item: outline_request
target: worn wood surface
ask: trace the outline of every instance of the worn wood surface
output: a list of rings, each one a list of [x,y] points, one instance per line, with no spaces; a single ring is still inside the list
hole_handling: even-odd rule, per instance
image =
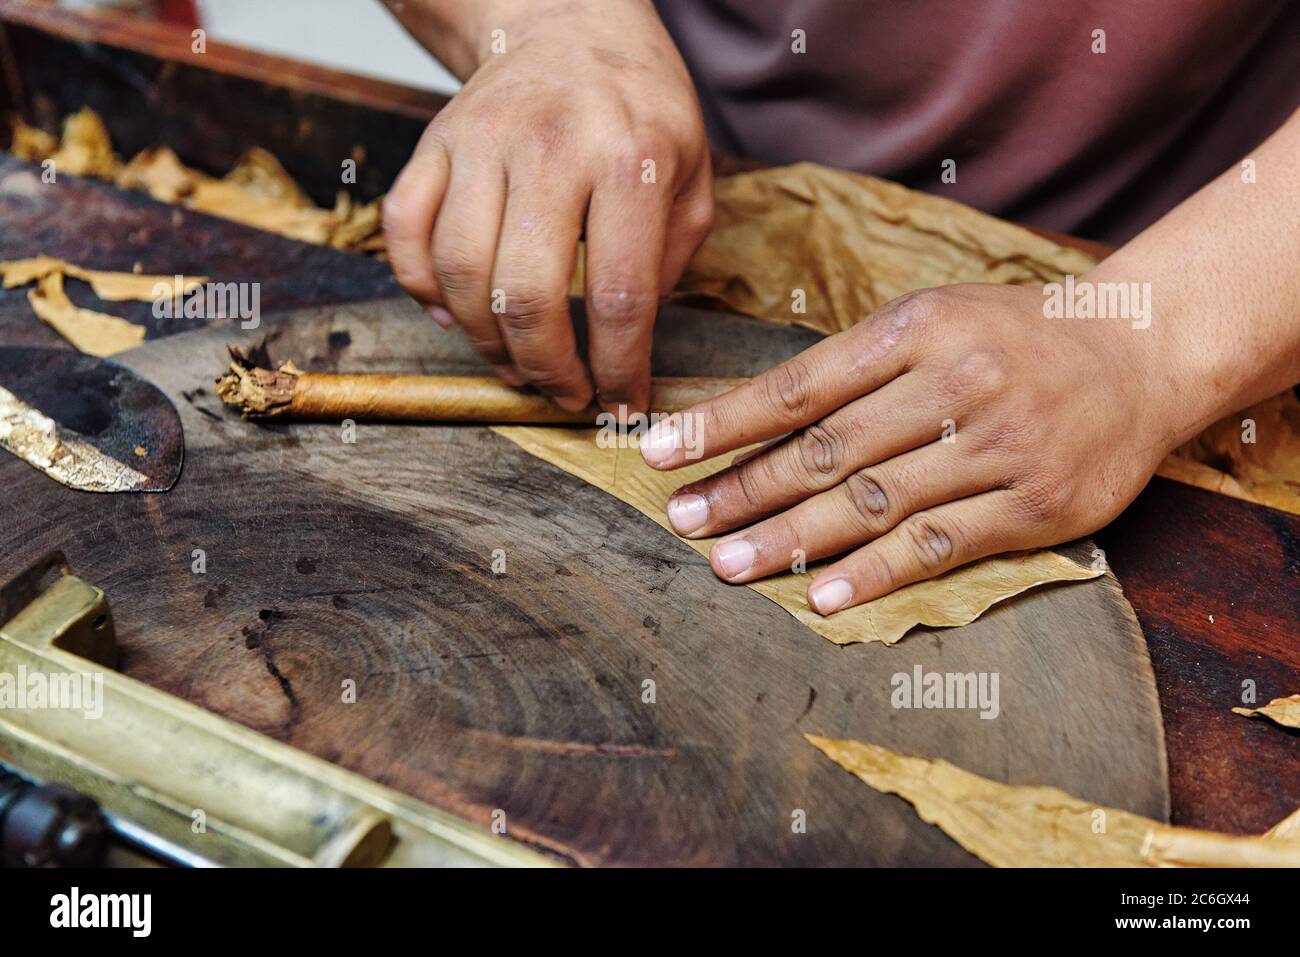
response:
[[[1300,517],[1157,478],[1099,539],[1143,626],[1156,672],[1170,756],[1170,777],[1175,823],[1237,833],[1260,833],[1300,806],[1300,733],[1264,720],[1243,718],[1229,709],[1243,704],[1243,692],[1253,687],[1257,703],[1300,692]]]
[[[188,29],[100,12],[37,6],[15,0],[0,0],[1,130],[6,113],[18,110],[30,121],[56,132],[64,117],[89,104],[104,118],[117,151],[127,157],[151,145],[169,145],[190,165],[221,176],[254,144],[273,151],[318,204],[332,206],[337,191],[343,188],[365,201],[383,193],[404,164],[429,119],[448,100],[435,94],[208,41],[203,52],[196,52]],[[343,185],[340,166],[345,159],[356,160],[356,183]]]
[[[1271,662],[1268,681],[1259,681],[1262,697],[1274,681],[1283,691],[1300,681],[1297,600],[1300,566],[1295,557],[1300,520],[1157,479],[1101,538],[1149,635],[1168,736],[1173,821],[1242,832],[1258,831],[1300,801],[1294,770],[1300,765],[1300,736],[1226,713],[1243,677],[1257,674],[1262,640]],[[293,174],[328,199],[335,158],[358,144],[395,165],[438,103],[384,90],[365,78],[340,76],[244,50],[197,64],[188,61],[187,36],[162,29],[139,41],[118,37],[116,41],[168,67],[119,55],[104,44],[101,29],[65,12],[38,19],[20,14],[16,0],[0,0],[0,59],[5,67],[0,102],[48,125],[99,90],[112,127],[132,148],[167,141],[194,164],[218,173],[248,145],[268,145],[284,155],[285,104],[309,115],[312,150],[291,150],[283,157]],[[310,247],[189,213],[175,229],[168,225],[172,210],[90,186],[75,199],[48,195],[35,207],[30,180],[7,180],[22,164],[0,165],[0,222],[21,227],[0,229],[0,247],[7,258],[41,250],[99,266],[129,268],[137,258],[152,271],[202,268],[218,278],[260,277],[266,308],[368,298],[396,289],[382,264]],[[31,316],[22,291],[0,293],[0,339],[11,342],[48,342],[53,336]],[[41,82],[33,80],[45,48],[65,58],[63,72],[41,71]],[[75,82],[76,71],[97,70],[94,91]],[[148,308],[119,303],[115,308],[145,322]],[[362,197],[382,191],[386,184],[362,177]],[[219,101],[233,107],[209,120],[206,109]],[[367,138],[362,129],[388,134],[388,140]],[[1226,618],[1209,605],[1234,609]],[[86,293],[72,282],[73,299]]]
[[[61,176],[56,184],[41,183],[39,169],[0,152],[0,260],[20,259],[41,253],[61,257],[88,268],[131,272],[137,265],[143,273],[163,275],[205,275],[217,282],[257,282],[261,309],[269,311],[297,306],[368,299],[400,292],[388,264],[279,237],[207,215],[155,202],[146,196],[77,177]],[[67,345],[52,328],[35,319],[28,301],[28,288],[0,289],[0,334],[6,344]],[[150,339],[202,325],[206,319],[157,318],[150,303],[124,302],[105,305],[81,280],[67,280],[66,293],[78,305],[119,315],[146,327]]]
[[[78,572],[104,587],[112,600],[127,673],[482,824],[504,810],[510,834],[582,864],[967,864],[970,857],[895,798],[874,794],[803,742],[804,731],[880,742],[903,751],[944,757],[999,780],[1056,784],[1092,800],[1163,817],[1167,808],[1162,739],[1154,688],[1137,624],[1112,579],[1045,588],[1013,600],[962,630],[918,632],[897,646],[834,647],[752,590],[719,583],[700,556],[627,505],[537,460],[482,427],[360,426],[351,445],[334,425],[255,426],[223,410],[209,389],[227,342],[249,336],[220,325],[159,340],[120,357],[176,397],[187,431],[186,472],[167,495],[93,497],[71,493],[17,460],[0,462],[0,482],[12,490],[17,519],[0,533],[0,554],[18,565],[49,547],[62,547]],[[459,337],[443,334],[411,303],[333,307],[294,317],[274,348],[313,369],[454,372],[479,367]],[[661,324],[657,372],[750,375],[807,345],[810,334],[706,314],[669,311]],[[890,677],[920,664],[926,671],[999,673],[1000,716],[983,721],[976,711],[901,711],[890,707]],[[491,572],[494,549],[506,551],[506,575]],[[806,811],[808,833],[792,833],[792,813]],[[356,704],[340,700],[348,680],[357,682]],[[193,574],[194,549],[205,555],[206,574]],[[654,681],[655,702],[643,701],[645,681]]]

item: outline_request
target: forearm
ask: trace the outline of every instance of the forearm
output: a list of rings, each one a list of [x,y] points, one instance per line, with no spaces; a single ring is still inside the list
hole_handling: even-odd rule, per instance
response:
[[[1151,328],[1124,330],[1135,337],[1134,347],[1147,351],[1158,390],[1168,396],[1162,411],[1171,444],[1190,438],[1211,422],[1300,382],[1300,183],[1300,111],[1247,158],[1254,161],[1253,183],[1238,163],[1119,250],[1086,277],[1090,281],[1151,283]]]
[[[384,0],[385,4],[402,25],[451,72],[463,81],[468,79],[493,49],[495,31],[505,31],[500,35],[508,47],[530,23],[538,23],[559,12],[568,15],[587,7],[598,16],[604,3],[607,16],[610,0],[471,0]],[[626,0],[636,5],[654,11],[649,0]]]

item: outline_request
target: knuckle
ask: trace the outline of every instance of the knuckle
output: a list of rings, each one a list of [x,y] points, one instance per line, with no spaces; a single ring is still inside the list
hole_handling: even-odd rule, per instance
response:
[[[891,507],[890,498],[870,470],[862,470],[852,474],[845,482],[845,490],[853,513],[865,529],[874,530],[887,526]]]
[[[413,214],[413,208],[401,189],[395,189],[384,197],[381,207],[381,215],[383,227],[386,233],[391,235],[403,232],[411,222]]]
[[[812,375],[804,359],[795,358],[777,367],[762,377],[762,396],[768,407],[783,419],[804,418],[812,407]]]
[[[862,580],[879,583],[886,586],[888,591],[901,584],[899,576],[890,560],[886,548],[867,548],[858,571],[858,577]]]
[[[699,201],[690,205],[682,217],[683,228],[690,235],[698,239],[708,235],[712,230],[716,221],[716,208],[712,196],[708,195]]]
[[[947,566],[954,554],[953,536],[930,517],[923,515],[910,517],[904,524],[904,530],[912,544],[916,556],[922,568],[928,571],[937,571]]]
[[[449,103],[447,107],[440,111],[425,128],[416,146],[415,154],[420,155],[430,150],[445,149],[450,145],[451,131],[456,122],[459,111],[454,108],[454,103]]]
[[[642,322],[653,315],[658,303],[658,297],[656,293],[636,283],[593,281],[586,298],[592,314],[598,322],[619,328]]]
[[[759,473],[756,468],[748,467],[761,463],[765,457],[761,456],[752,463],[746,463],[735,470],[735,485],[741,500],[750,512],[763,509],[765,500],[759,479]]]
[[[673,138],[662,131],[652,128],[646,128],[625,134],[620,140],[615,152],[622,162],[635,165],[638,171],[645,160],[654,160],[658,173],[666,173],[676,167],[676,146]]]
[[[1010,381],[1010,371],[1005,353],[993,350],[977,350],[962,356],[953,364],[950,374],[950,386],[953,393],[965,395],[971,394],[986,397],[999,395],[1004,392]]]
[[[565,363],[557,359],[554,365],[543,365],[518,360],[514,362],[515,367],[524,378],[532,385],[543,390],[565,392],[574,387],[574,380]]]
[[[714,230],[714,225],[719,216],[711,192],[684,204],[675,220],[675,227],[694,242],[699,242]]]
[[[837,430],[824,424],[817,424],[804,429],[792,446],[801,473],[814,479],[831,477],[837,474],[844,457],[844,451]]]
[[[419,297],[431,293],[433,285],[430,281],[431,277],[408,258],[394,256],[390,263],[394,276],[403,289]]]
[[[903,352],[913,352],[931,337],[932,318],[938,312],[937,293],[932,290],[916,290],[899,297],[879,307],[867,320],[859,322],[843,333],[858,365],[864,367],[876,362],[883,356]]]
[[[466,336],[471,346],[489,363],[501,365],[510,365],[512,361],[508,351],[499,339],[487,339],[472,335],[467,332]]]
[[[505,295],[500,317],[502,324],[514,332],[527,333],[536,331],[542,327],[561,305],[561,298],[554,294],[526,288],[523,292],[513,295]]]
[[[532,117],[529,127],[529,150],[544,160],[555,158],[572,148],[572,112],[564,107],[557,106],[545,108]]]
[[[893,299],[884,307],[890,318],[891,324],[900,331],[925,329],[934,324],[938,317],[942,307],[943,293],[935,289],[918,289]]]
[[[488,268],[485,258],[477,256],[464,243],[449,242],[435,246],[434,251],[435,272],[440,283],[445,289],[455,292],[466,290],[486,275]]]

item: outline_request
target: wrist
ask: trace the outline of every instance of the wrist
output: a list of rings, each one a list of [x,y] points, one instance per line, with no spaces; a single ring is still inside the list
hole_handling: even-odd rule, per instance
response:
[[[539,30],[552,27],[559,21],[579,21],[586,19],[602,28],[609,26],[611,15],[618,17],[618,12],[611,12],[611,7],[618,6],[649,14],[658,23],[658,15],[651,0],[482,0],[474,5],[475,13],[471,16],[473,33],[466,41],[472,44],[475,69],[499,53],[508,51],[526,40],[529,35]],[[570,39],[580,40],[583,36],[575,34]]]
[[[1126,288],[1131,312],[1096,323],[1099,334],[1106,336],[1119,368],[1127,370],[1137,395],[1134,422],[1162,453],[1173,450],[1225,415],[1256,400],[1247,393],[1253,380],[1251,365],[1240,342],[1224,342],[1212,324],[1205,324],[1203,312],[1188,300],[1178,278],[1131,263],[1122,250],[1077,280],[1092,286],[1099,301],[1108,295],[1113,303],[1115,288]]]

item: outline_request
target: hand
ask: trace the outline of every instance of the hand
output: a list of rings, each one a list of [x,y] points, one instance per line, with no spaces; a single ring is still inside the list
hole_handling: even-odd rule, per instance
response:
[[[594,387],[576,352],[567,299],[579,240],[585,230],[589,358],[600,400],[612,412],[621,402],[640,412],[648,403],[652,328],[660,296],[670,290],[712,224],[713,206],[708,148],[695,93],[684,65],[648,0],[533,1],[492,3],[474,22],[483,36],[478,70],[429,127],[384,204],[389,255],[398,281],[446,328],[455,321],[504,379],[515,385],[532,384],[572,411],[591,403]],[[506,52],[490,52],[497,29]]]
[[[647,433],[641,449],[648,464],[664,470],[687,464],[681,416],[695,416],[692,447],[708,457],[793,433],[711,477],[679,489],[667,504],[673,528],[688,537],[707,537],[750,526],[716,541],[709,559],[717,576],[738,584],[790,569],[801,551],[807,561],[850,552],[816,574],[809,586],[808,604],[822,615],[859,604],[990,554],[1060,543],[1092,532],[1114,517],[1138,494],[1176,439],[1163,425],[1155,395],[1163,377],[1148,333],[1118,319],[1047,319],[1040,289],[994,285],[960,285],[916,292],[889,303],[852,329],[831,337],[730,393],[669,418]]]

